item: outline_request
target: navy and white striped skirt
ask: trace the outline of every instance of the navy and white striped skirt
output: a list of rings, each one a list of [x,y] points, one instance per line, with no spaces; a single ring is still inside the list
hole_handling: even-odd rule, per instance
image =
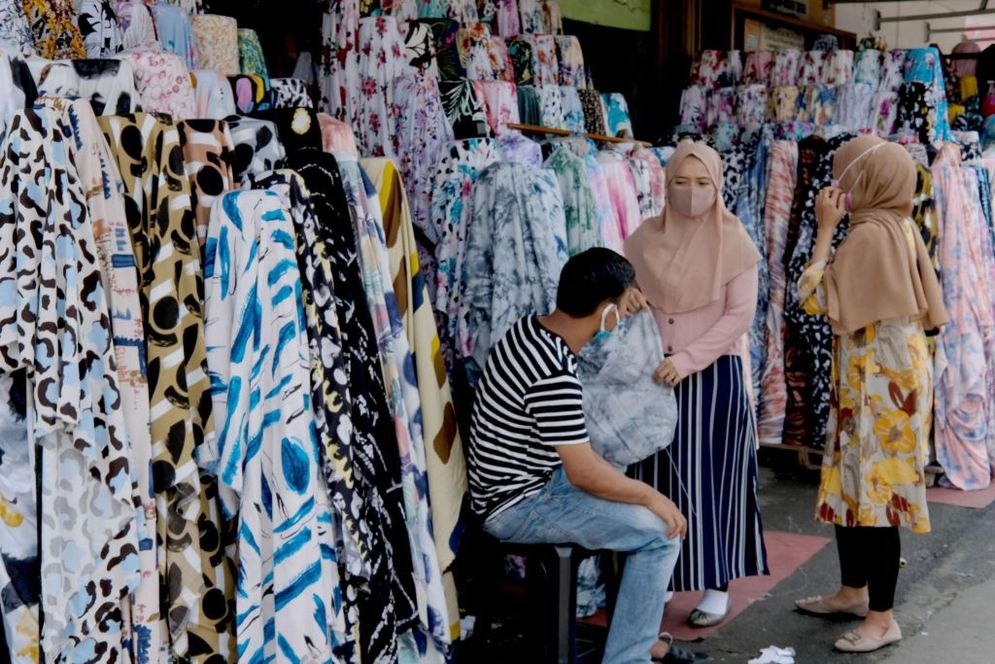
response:
[[[669,448],[633,467],[633,476],[651,485],[675,502],[688,521],[688,531],[673,577],[673,590],[684,591],[723,587],[732,579],[769,573],[757,498],[758,482],[755,423],[749,405],[741,358],[725,354],[707,368],[684,379],[675,389],[679,410],[678,426],[674,441]]]

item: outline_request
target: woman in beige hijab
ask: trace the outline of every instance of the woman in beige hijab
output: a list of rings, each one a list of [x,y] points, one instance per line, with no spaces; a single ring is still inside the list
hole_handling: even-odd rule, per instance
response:
[[[726,210],[722,197],[722,165],[718,153],[701,143],[683,141],[667,163],[667,205],[660,219],[647,220],[625,243],[625,254],[636,269],[638,285],[653,306],[667,357],[657,372],[657,379],[675,387],[680,419],[672,447],[641,463],[634,474],[672,499],[688,519],[688,531],[672,582],[676,591],[706,590],[702,601],[690,617],[691,625],[704,627],[720,623],[729,612],[728,584],[731,579],[768,573],[757,498],[757,468],[754,421],[747,394],[742,356],[757,307],[759,254],[737,217]]]
[[[811,614],[851,614],[865,619],[862,624],[836,641],[836,649],[847,652],[871,652],[903,638],[892,611],[900,557],[899,525],[919,534],[930,531],[924,475],[932,410],[933,374],[924,329],[935,329],[947,321],[940,286],[923,241],[910,218],[916,182],[915,165],[903,147],[869,135],[848,141],[835,155],[833,168],[837,186],[821,191],[816,204],[818,231],[812,260],[798,283],[801,304],[809,315],[827,315],[834,331],[833,377],[830,415],[817,510],[818,520],[835,525],[841,572],[841,587],[834,595],[798,600],[798,609]],[[850,231],[833,256],[831,246],[836,227],[849,210]]]

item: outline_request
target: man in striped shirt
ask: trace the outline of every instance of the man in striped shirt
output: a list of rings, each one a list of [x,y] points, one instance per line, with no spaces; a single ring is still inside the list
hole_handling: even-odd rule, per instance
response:
[[[606,249],[592,249],[569,260],[560,277],[556,311],[546,316],[529,316],[521,320],[493,347],[477,392],[472,415],[468,454],[471,503],[489,533],[502,540],[523,543],[575,543],[590,549],[616,550],[628,554],[604,658],[604,663],[661,661],[672,662],[696,661],[694,656],[659,639],[665,596],[686,528],[685,518],[670,500],[646,484],[626,477],[593,451],[589,443],[582,406],[582,388],[576,373],[576,353],[594,338],[611,334],[621,318],[647,305],[642,295],[634,287],[634,269],[623,256]]]

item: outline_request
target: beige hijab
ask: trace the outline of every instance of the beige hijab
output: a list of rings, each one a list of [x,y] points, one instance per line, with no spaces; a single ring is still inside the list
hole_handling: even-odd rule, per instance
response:
[[[687,140],[681,142],[667,164],[668,196],[672,201],[673,180],[681,165],[687,158],[697,158],[704,164],[716,190],[715,203],[701,217],[689,218],[668,205],[660,218],[646,220],[624,243],[624,254],[634,266],[639,286],[652,304],[668,313],[682,313],[696,310],[720,299],[724,285],[760,261],[761,257],[738,218],[726,209],[722,196],[722,164],[718,153],[706,145]]]
[[[833,172],[841,189],[851,193],[850,230],[825,272],[829,321],[836,333],[851,333],[882,320],[907,317],[920,319],[928,330],[936,328],[949,321],[942,299],[942,291],[927,250],[918,232],[914,233],[914,247],[910,248],[902,223],[911,216],[917,177],[914,162],[903,147],[872,136],[863,136],[851,140],[839,149],[834,157]]]

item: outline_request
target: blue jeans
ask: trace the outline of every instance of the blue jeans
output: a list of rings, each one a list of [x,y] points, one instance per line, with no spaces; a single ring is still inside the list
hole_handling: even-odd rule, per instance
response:
[[[657,639],[662,621],[667,589],[681,548],[679,538],[667,539],[667,524],[645,507],[600,499],[571,485],[562,467],[556,471],[543,491],[487,519],[484,525],[486,532],[499,539],[516,543],[576,544],[592,550],[602,549],[626,553],[627,557],[603,661],[604,664],[626,664],[651,661],[650,652]]]

